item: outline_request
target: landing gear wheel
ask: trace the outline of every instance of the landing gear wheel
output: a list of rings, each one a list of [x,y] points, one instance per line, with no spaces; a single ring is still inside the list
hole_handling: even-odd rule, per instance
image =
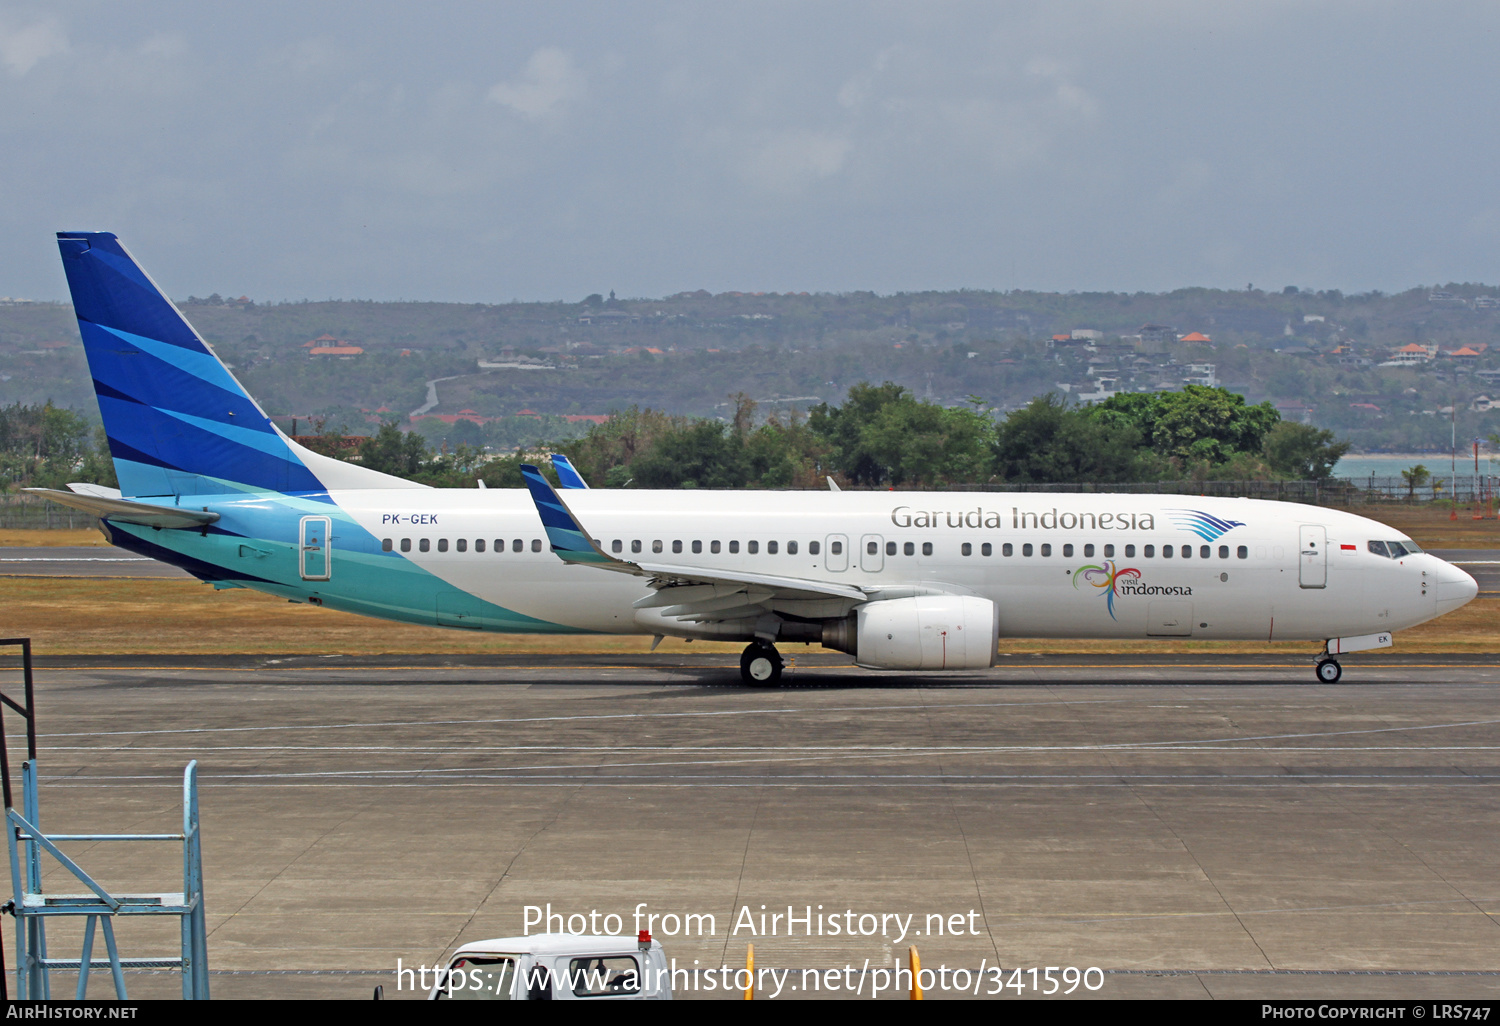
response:
[[[782,658],[773,646],[759,643],[748,645],[742,654],[740,662],[742,681],[747,685],[773,687],[780,683],[783,665]]]
[[[1341,665],[1333,659],[1323,659],[1318,662],[1316,668],[1316,675],[1321,682],[1331,684],[1336,683],[1340,680],[1342,673]]]

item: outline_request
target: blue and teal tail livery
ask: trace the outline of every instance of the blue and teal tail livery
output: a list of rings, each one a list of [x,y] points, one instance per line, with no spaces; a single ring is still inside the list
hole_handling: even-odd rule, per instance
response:
[[[521,469],[523,477],[534,502],[553,551],[567,563],[615,564],[622,562],[607,555],[595,545],[552,487],[535,466],[522,465]]]
[[[406,482],[312,454],[282,434],[169,300],[110,232],[59,232],[57,239],[122,495],[133,498],[250,492],[311,493],[334,487],[417,487]]]
[[[551,454],[549,458],[558,477],[560,486],[565,489],[589,489],[588,485],[567,457],[561,454]]]

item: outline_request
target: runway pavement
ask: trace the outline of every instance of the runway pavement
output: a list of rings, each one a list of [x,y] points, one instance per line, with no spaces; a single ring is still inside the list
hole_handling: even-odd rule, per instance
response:
[[[113,547],[12,547],[0,548],[0,576],[80,577],[85,578],[159,578],[192,579],[192,575],[169,564]]]
[[[888,965],[915,942],[927,967],[1099,967],[1103,997],[1497,997],[1500,989],[1500,661],[1464,657],[1350,658],[1341,685],[1315,685],[1308,665],[1275,657],[1017,658],[994,670],[925,676],[862,671],[833,656],[794,660],[782,689],[740,688],[732,657],[515,657],[382,659],[47,659],[37,667],[44,822],[54,830],[163,830],[178,820],[181,766],[200,760],[210,956],[215,996],[366,996],[376,982],[395,998],[394,965],[432,964],[459,942],[522,932],[528,905],[563,914],[613,913],[633,933],[633,913],[714,916],[711,935],[656,934],[680,966],[741,966],[750,940],[759,966],[823,969]],[[168,850],[115,856],[103,845],[70,848],[108,881],[171,881],[180,868]],[[127,953],[172,950],[172,932],[133,922],[120,927]],[[136,972],[127,978],[137,995],[177,993],[175,978]],[[760,933],[760,913],[781,913],[775,937]],[[54,932],[53,953],[75,947],[65,931]],[[815,927],[786,929],[786,907]],[[0,661],[0,682],[13,694],[16,674]],[[856,936],[828,931],[834,913]],[[905,937],[886,915],[911,916]],[[107,974],[94,979],[92,995],[108,994]]]

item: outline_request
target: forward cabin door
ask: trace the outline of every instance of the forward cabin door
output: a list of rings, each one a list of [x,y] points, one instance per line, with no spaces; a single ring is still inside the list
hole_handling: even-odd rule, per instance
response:
[[[1299,583],[1302,588],[1325,588],[1327,575],[1326,530],[1323,526],[1313,525],[1299,525]]]
[[[329,541],[331,519],[324,516],[308,516],[302,518],[300,524],[299,564],[301,579],[325,581],[331,578],[331,565]]]

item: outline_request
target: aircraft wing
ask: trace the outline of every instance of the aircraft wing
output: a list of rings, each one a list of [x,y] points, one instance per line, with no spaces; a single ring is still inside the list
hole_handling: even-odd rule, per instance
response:
[[[220,514],[207,511],[171,506],[162,506],[121,499],[117,490],[88,485],[89,491],[64,491],[42,488],[26,488],[22,490],[70,507],[79,509],[107,519],[146,526],[173,529],[202,528],[220,519]]]
[[[585,530],[558,493],[534,467],[523,464],[522,471],[554,551],[564,562],[586,565],[646,578],[657,593],[635,602],[636,608],[663,607],[662,615],[703,621],[742,618],[778,603],[835,600],[852,603],[868,601],[871,595],[859,587],[793,577],[624,559],[606,553]]]

